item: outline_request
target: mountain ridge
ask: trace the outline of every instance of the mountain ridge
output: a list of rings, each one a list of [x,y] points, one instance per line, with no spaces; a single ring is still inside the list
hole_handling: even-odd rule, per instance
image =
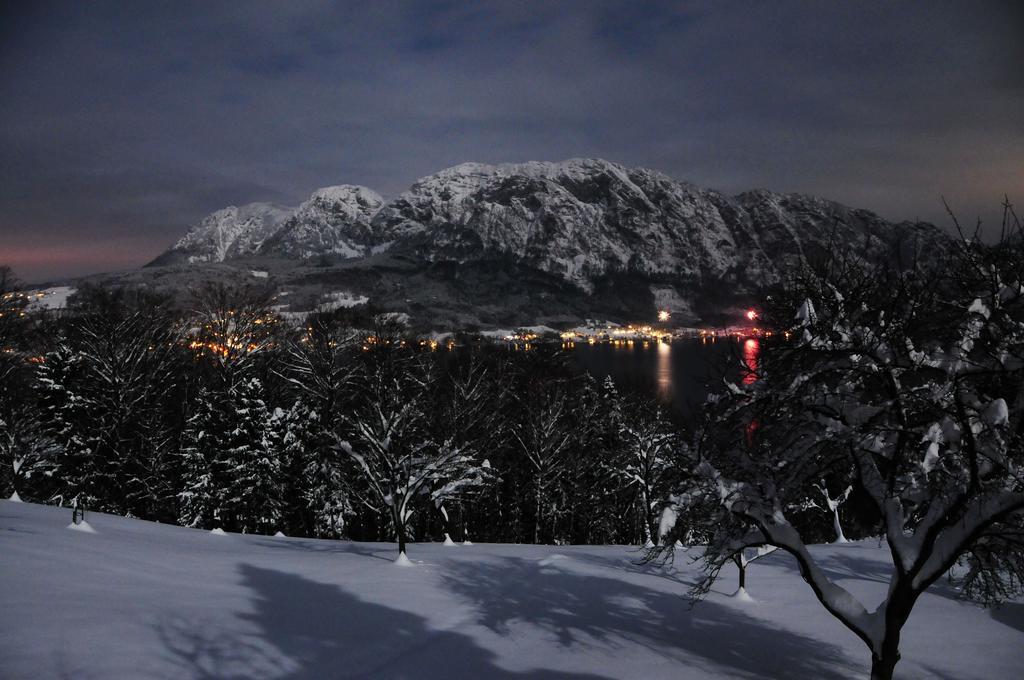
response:
[[[488,262],[537,273],[590,295],[618,276],[645,282],[657,304],[667,300],[680,312],[688,312],[698,296],[725,289],[741,296],[780,279],[790,268],[836,249],[855,250],[867,257],[881,256],[895,245],[913,242],[917,249],[949,240],[938,229],[928,224],[887,221],[872,212],[804,194],[752,190],[731,196],[643,168],[632,168],[600,159],[577,158],[558,162],[537,161],[502,164],[463,163],[420,178],[407,190],[387,201],[370,188],[354,185],[321,188],[295,209],[257,204],[225,209],[201,220],[173,247],[150,264],[160,265],[273,261],[351,269],[356,266],[373,269],[376,282],[382,277],[378,256],[387,255],[391,262],[458,278],[458,267],[480,262],[479,276],[486,276]]]

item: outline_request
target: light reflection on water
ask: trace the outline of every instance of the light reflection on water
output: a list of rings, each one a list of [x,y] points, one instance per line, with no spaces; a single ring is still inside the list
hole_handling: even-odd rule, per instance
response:
[[[742,381],[744,385],[748,385],[756,381],[757,377],[758,359],[760,352],[760,343],[758,339],[754,338],[749,338],[744,341],[742,358],[746,371],[743,377]]]
[[[754,379],[761,348],[760,341],[753,339],[739,340],[724,338],[714,342],[689,339],[661,342],[576,343],[567,349],[568,355],[578,367],[589,372],[600,380],[609,374],[623,390],[645,392],[668,404],[679,413],[690,413],[693,407],[703,402],[711,388],[717,391],[722,386],[723,366],[732,358],[731,380],[741,380],[748,383]]]
[[[671,398],[672,392],[672,378],[671,355],[672,345],[668,342],[657,342],[657,370],[656,377],[657,390],[660,397],[667,400]]]

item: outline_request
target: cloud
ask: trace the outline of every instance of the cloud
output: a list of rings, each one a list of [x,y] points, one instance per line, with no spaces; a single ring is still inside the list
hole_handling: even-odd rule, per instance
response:
[[[1021,44],[1010,27],[1021,14],[1014,4],[941,3],[924,12],[914,4],[579,2],[305,3],[64,3],[6,8],[0,44],[0,231],[0,259],[11,260],[9,243],[37,240],[134,238],[126,265],[141,264],[203,214],[224,205],[262,200],[296,204],[319,185],[356,182],[395,195],[420,176],[466,160],[495,162],[594,156],[655,168],[682,179],[732,192],[758,187],[819,194],[892,217],[943,220],[940,196],[945,194],[969,221],[975,214],[994,221],[1003,194],[1024,195],[1024,132],[1018,120],[1024,99]],[[29,277],[39,264],[12,262]]]

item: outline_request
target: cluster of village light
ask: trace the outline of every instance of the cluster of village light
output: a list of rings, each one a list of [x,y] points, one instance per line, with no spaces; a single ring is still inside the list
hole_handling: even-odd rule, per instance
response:
[[[22,300],[28,303],[45,297],[45,292],[30,293],[18,292],[9,292],[3,294],[2,298],[5,303]],[[18,317],[26,317],[26,312],[22,309],[18,309]],[[5,316],[6,311],[0,310],[0,317]],[[13,314],[15,307],[9,311]]]
[[[427,348],[431,351],[436,351],[439,347],[441,343],[438,339],[422,339],[418,341],[418,345],[423,348]],[[450,351],[454,349],[456,345],[454,340],[450,339],[444,342],[446,349]]]
[[[28,293],[15,291],[4,293],[2,299],[7,300],[23,299],[29,301],[45,297],[46,293],[44,292],[30,292]]]
[[[253,333],[248,333],[238,328],[246,323],[245,313],[231,309],[216,313],[217,321],[213,323],[207,322],[202,325],[202,329],[210,338],[205,339],[199,338],[189,340],[186,346],[199,354],[205,352],[225,358],[231,353],[250,353],[266,347],[267,343],[260,343]],[[261,314],[249,320],[253,326],[269,326],[278,323],[279,319],[271,314]]]
[[[743,338],[769,338],[775,336],[773,331],[756,326],[748,327],[730,327],[722,329],[703,329],[699,330],[698,335],[703,343],[713,342],[718,338],[722,337],[742,339]],[[745,318],[751,322],[755,321],[761,316],[756,310],[750,309],[744,313]],[[787,341],[790,337],[790,333],[786,331],[782,333]]]
[[[722,329],[677,329],[673,331],[663,327],[633,324],[621,326],[607,322],[602,328],[595,326],[564,331],[559,334],[563,348],[572,349],[578,341],[590,344],[606,343],[613,346],[632,347],[639,341],[644,349],[653,344],[667,343],[678,337],[698,337],[704,342],[712,342],[721,337],[744,338],[772,337],[774,332],[758,327],[733,327]],[[190,339],[185,345],[198,354],[205,352],[225,358],[231,353],[249,353],[270,347],[270,343],[254,341],[252,334],[232,333],[222,340],[225,332],[214,330],[214,324],[206,323],[201,328],[215,339]],[[503,340],[511,344],[514,349],[531,349],[539,341],[544,341],[543,335],[531,330],[524,330],[503,336]],[[436,351],[443,344],[448,351],[456,347],[454,339],[441,340],[433,338],[415,340],[420,348]],[[22,299],[31,300],[44,297],[45,293],[8,292],[2,296],[2,300]],[[269,326],[280,322],[280,318],[272,314],[265,314],[252,319],[253,326]],[[361,349],[366,352],[385,341],[372,334],[362,338]],[[671,319],[670,310],[662,309],[657,312],[658,323],[665,324]],[[242,313],[235,310],[222,312],[232,326]],[[750,309],[743,315],[752,322],[759,318],[758,311]],[[313,329],[308,326],[300,342],[311,342]],[[45,358],[41,356],[30,356],[25,359],[33,363],[44,363]],[[2,348],[4,353],[15,353],[14,348]],[[406,346],[406,340],[397,340],[395,345]],[[332,340],[329,345],[334,348],[338,343]],[[785,331],[784,336],[788,339],[790,334]]]
[[[623,326],[609,323],[600,329],[596,327],[563,331],[559,335],[563,348],[572,349],[578,341],[590,344],[606,343],[618,347],[632,347],[639,343],[646,349],[651,345],[670,342],[677,337],[700,337],[704,343],[722,337],[748,338],[753,337],[772,337],[773,332],[757,327],[690,330],[672,330],[647,324],[630,324]],[[206,350],[225,357],[231,351],[254,351],[264,346],[251,342],[246,342],[237,336],[229,336],[225,343],[195,340],[188,345],[191,349]],[[501,337],[515,349],[531,350],[538,341],[544,341],[543,335],[533,330],[521,330]],[[428,338],[415,341],[420,348],[436,351],[443,344],[447,350],[453,350],[456,345],[453,339],[442,340]],[[372,334],[364,337],[360,348],[365,352],[386,341]],[[663,324],[671,319],[671,313],[664,309],[657,312],[658,321]],[[268,316],[253,320],[256,325],[275,323],[278,319]],[[756,320],[760,315],[752,308],[743,315],[750,321]],[[307,343],[311,341],[312,328],[308,328],[301,342]],[[394,343],[402,347],[406,346],[406,340],[399,340]],[[338,342],[332,341],[330,346],[336,346]]]

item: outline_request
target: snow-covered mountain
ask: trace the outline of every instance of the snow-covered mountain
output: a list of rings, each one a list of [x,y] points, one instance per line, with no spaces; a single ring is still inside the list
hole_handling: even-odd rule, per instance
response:
[[[297,207],[291,208],[264,203],[254,203],[238,207],[232,206],[212,213],[190,229],[184,237],[151,264],[158,265],[180,263],[219,262],[262,254],[307,259],[324,255],[334,255],[346,258],[362,257],[376,243],[370,221],[383,203],[381,196],[372,190],[361,186],[341,185],[318,189],[304,202]]]
[[[626,167],[599,159],[573,159],[568,161],[494,165],[465,163],[423,178],[389,202],[365,187],[346,185],[318,190],[303,204],[290,211],[261,203],[220,211],[204,219],[155,263],[208,262],[267,256],[299,260],[328,256],[334,260],[366,258],[385,251],[422,266],[496,261],[566,282],[581,292],[589,292],[609,276],[624,275],[649,280],[655,299],[681,301],[699,290],[728,289],[743,292],[774,281],[793,264],[832,250],[855,251],[870,257],[896,241],[925,248],[946,238],[931,225],[887,222],[873,213],[808,196],[757,190],[733,196],[695,186],[652,170]]]
[[[595,279],[612,272],[628,272],[700,284],[720,281],[748,287],[775,280],[783,270],[804,258],[831,248],[867,247],[869,252],[892,240],[917,235],[927,240],[941,237],[934,228],[889,223],[874,214],[807,196],[756,191],[730,197],[643,168],[631,169],[602,160],[576,159],[563,162],[498,165],[463,164],[419,180],[410,190],[384,206],[374,219],[374,224],[400,234],[428,261],[463,260],[505,255],[588,289]]]
[[[377,244],[370,221],[384,203],[381,196],[372,190],[362,186],[340,185],[317,190],[307,201],[300,205],[277,232],[263,243],[261,253],[306,259],[323,255],[336,255],[347,258],[361,257],[366,254],[367,248]]]
[[[185,261],[190,263],[207,262],[219,262],[256,253],[266,239],[277,233],[292,214],[292,209],[268,203],[251,203],[240,207],[232,206],[216,211],[199,222],[169,250],[157,258],[152,264],[161,265]]]

